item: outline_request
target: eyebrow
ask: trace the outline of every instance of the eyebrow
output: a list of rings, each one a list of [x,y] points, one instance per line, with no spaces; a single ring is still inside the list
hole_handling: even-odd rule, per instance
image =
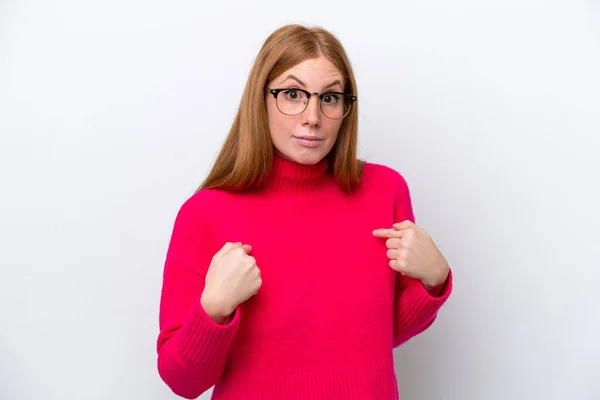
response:
[[[288,79],[292,79],[296,81],[302,86],[306,87],[306,86],[299,78],[292,74],[289,74],[282,82],[282,83],[288,80]],[[325,87],[325,89],[328,89],[336,85],[338,85],[341,87],[343,87],[340,81],[338,80],[336,80],[334,81]]]

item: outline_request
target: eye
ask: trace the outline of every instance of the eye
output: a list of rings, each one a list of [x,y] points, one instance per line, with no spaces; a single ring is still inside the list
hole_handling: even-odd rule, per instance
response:
[[[324,104],[328,105],[332,105],[337,103],[339,99],[339,95],[332,93],[327,93],[323,95],[322,100]]]
[[[303,96],[302,97],[302,92],[292,89],[288,89],[290,90],[286,90],[284,93],[287,99],[294,101],[300,100]]]

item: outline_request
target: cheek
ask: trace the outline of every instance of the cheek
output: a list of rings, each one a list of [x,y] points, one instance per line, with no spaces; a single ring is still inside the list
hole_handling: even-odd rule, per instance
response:
[[[323,123],[323,129],[327,134],[329,136],[333,138],[337,138],[338,133],[341,126],[341,121],[329,120],[328,120]]]
[[[286,116],[282,114],[277,110],[276,106],[272,106],[268,105],[268,120],[270,132],[272,137],[282,137],[287,136],[293,131],[294,125],[296,122],[293,118]]]
[[[288,135],[291,131],[290,127],[291,125],[289,121],[283,116],[277,114],[269,116],[269,123],[271,131],[271,134],[277,136],[282,137],[280,136]]]

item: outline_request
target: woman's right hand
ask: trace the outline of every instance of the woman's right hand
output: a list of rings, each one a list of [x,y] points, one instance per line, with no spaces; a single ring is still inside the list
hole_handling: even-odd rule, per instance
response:
[[[201,298],[201,304],[207,314],[217,323],[225,323],[237,306],[256,294],[262,283],[261,274],[254,257],[250,256],[251,246],[228,242],[213,256],[205,280],[205,286]]]

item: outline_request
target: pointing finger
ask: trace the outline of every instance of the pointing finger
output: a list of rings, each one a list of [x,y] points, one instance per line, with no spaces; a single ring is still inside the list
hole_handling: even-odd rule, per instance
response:
[[[376,229],[373,231],[373,235],[377,237],[389,238],[393,237],[397,238],[401,237],[402,233],[402,232],[395,229]]]

